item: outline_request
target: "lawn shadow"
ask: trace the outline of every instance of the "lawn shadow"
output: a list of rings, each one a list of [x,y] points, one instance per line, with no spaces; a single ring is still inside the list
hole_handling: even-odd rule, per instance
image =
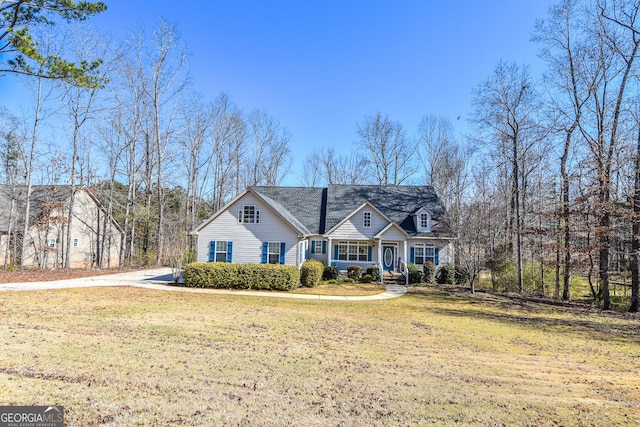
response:
[[[452,292],[441,288],[426,288],[411,291],[411,295],[420,299],[425,298],[448,304],[449,307],[438,306],[429,308],[430,311],[443,315],[490,321],[528,327],[540,330],[548,329],[566,333],[580,333],[595,339],[606,341],[614,339],[640,343],[640,319],[627,313],[606,312],[593,307],[581,304],[543,301],[518,295],[495,294],[486,292],[461,294],[458,290]]]

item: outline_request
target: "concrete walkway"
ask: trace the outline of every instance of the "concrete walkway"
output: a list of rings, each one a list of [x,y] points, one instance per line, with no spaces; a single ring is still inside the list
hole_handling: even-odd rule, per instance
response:
[[[73,279],[42,282],[33,282],[0,284],[0,291],[22,291],[94,287],[131,286],[164,291],[235,295],[297,299],[320,300],[363,301],[390,299],[402,296],[407,292],[407,287],[400,285],[387,285],[385,292],[379,294],[366,296],[337,296],[302,294],[296,294],[284,292],[264,291],[254,291],[190,288],[169,284],[172,280],[171,272],[169,268],[154,269]]]

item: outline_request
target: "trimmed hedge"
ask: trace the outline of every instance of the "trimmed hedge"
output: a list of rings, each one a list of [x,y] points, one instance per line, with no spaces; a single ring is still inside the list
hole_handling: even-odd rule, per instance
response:
[[[370,283],[374,281],[374,279],[372,275],[370,274],[367,274],[363,275],[361,279],[360,278],[361,283]]]
[[[188,287],[208,288],[247,289],[276,290],[290,290],[299,287],[300,273],[297,267],[293,266],[269,264],[240,264],[212,262],[214,263],[196,262],[185,266],[183,272],[184,285]]]
[[[419,267],[412,263],[408,263],[407,266],[409,281],[410,284],[415,284],[422,283],[424,279],[424,275],[423,273],[419,268]]]
[[[379,282],[381,278],[380,269],[377,267],[368,267],[365,274],[373,276],[372,277],[373,281],[378,282]]]
[[[436,282],[436,271],[437,269],[434,263],[430,261],[427,261],[424,265],[423,271],[424,273],[424,280],[426,283],[433,284]]]
[[[442,267],[438,270],[437,277],[437,282],[440,284],[456,284],[456,271],[454,266],[447,263],[442,265]]]
[[[347,277],[352,279],[356,281],[360,279],[362,275],[362,267],[357,265],[352,265],[347,267]]]
[[[325,266],[324,269],[322,276],[322,280],[336,280],[339,276],[339,271],[337,267],[333,266]]]
[[[313,287],[319,284],[319,283],[322,278],[324,269],[324,265],[322,262],[315,260],[307,260],[302,264],[300,274],[300,282],[302,286],[307,287]]]

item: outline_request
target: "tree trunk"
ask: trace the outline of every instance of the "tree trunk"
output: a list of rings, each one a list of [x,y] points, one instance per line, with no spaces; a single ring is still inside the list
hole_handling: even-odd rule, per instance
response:
[[[640,281],[638,268],[639,264],[640,238],[640,126],[638,132],[636,159],[635,160],[635,171],[634,194],[632,203],[633,211],[631,216],[632,220],[632,249],[630,262],[630,266],[632,278],[631,289],[631,304],[629,310],[631,312],[638,312],[639,282]]]
[[[23,270],[25,266],[24,266],[26,251],[26,247],[28,243],[28,234],[30,226],[29,222],[30,216],[30,205],[32,189],[33,171],[33,165],[35,154],[35,147],[37,139],[40,116],[42,105],[42,78],[38,78],[36,97],[34,122],[32,132],[31,146],[26,166],[26,191],[25,196],[24,219],[20,260],[20,265]]]

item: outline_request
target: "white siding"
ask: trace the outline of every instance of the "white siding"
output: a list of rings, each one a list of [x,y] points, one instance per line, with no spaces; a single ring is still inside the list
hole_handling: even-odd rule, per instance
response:
[[[343,223],[331,233],[331,239],[352,240],[369,240],[388,225],[388,221],[369,206],[365,206],[357,210],[354,214],[353,214]],[[371,212],[371,227],[364,227],[363,222],[363,212]]]
[[[421,243],[432,244],[439,250],[438,257],[438,267],[446,263],[454,263],[453,250],[453,245],[448,241],[441,241],[430,239],[422,239],[420,240],[415,240],[410,242],[409,248],[413,248],[416,243]]]
[[[310,259],[317,260],[322,262],[326,265],[328,261],[328,254],[330,249],[328,242],[319,236],[308,238],[307,242],[305,259]],[[326,252],[324,255],[322,252],[318,252],[312,253],[312,250],[311,250],[313,243],[316,240],[324,241]]]
[[[209,242],[221,240],[233,242],[232,263],[252,263],[259,264],[262,260],[262,242],[285,242],[286,253],[285,258],[285,265],[296,265],[298,250],[298,233],[277,214],[261,201],[253,193],[247,193],[209,223],[198,234],[197,261],[208,262],[209,258]],[[244,205],[254,205],[260,212],[260,223],[238,223],[238,211],[243,209]]]
[[[406,238],[405,234],[402,233],[396,226],[390,228],[381,235],[382,240],[389,241],[404,241]]]
[[[436,242],[436,247],[439,247],[439,265],[442,265],[446,263],[453,264],[454,262],[454,255],[453,253],[454,245],[450,243],[446,242]]]

